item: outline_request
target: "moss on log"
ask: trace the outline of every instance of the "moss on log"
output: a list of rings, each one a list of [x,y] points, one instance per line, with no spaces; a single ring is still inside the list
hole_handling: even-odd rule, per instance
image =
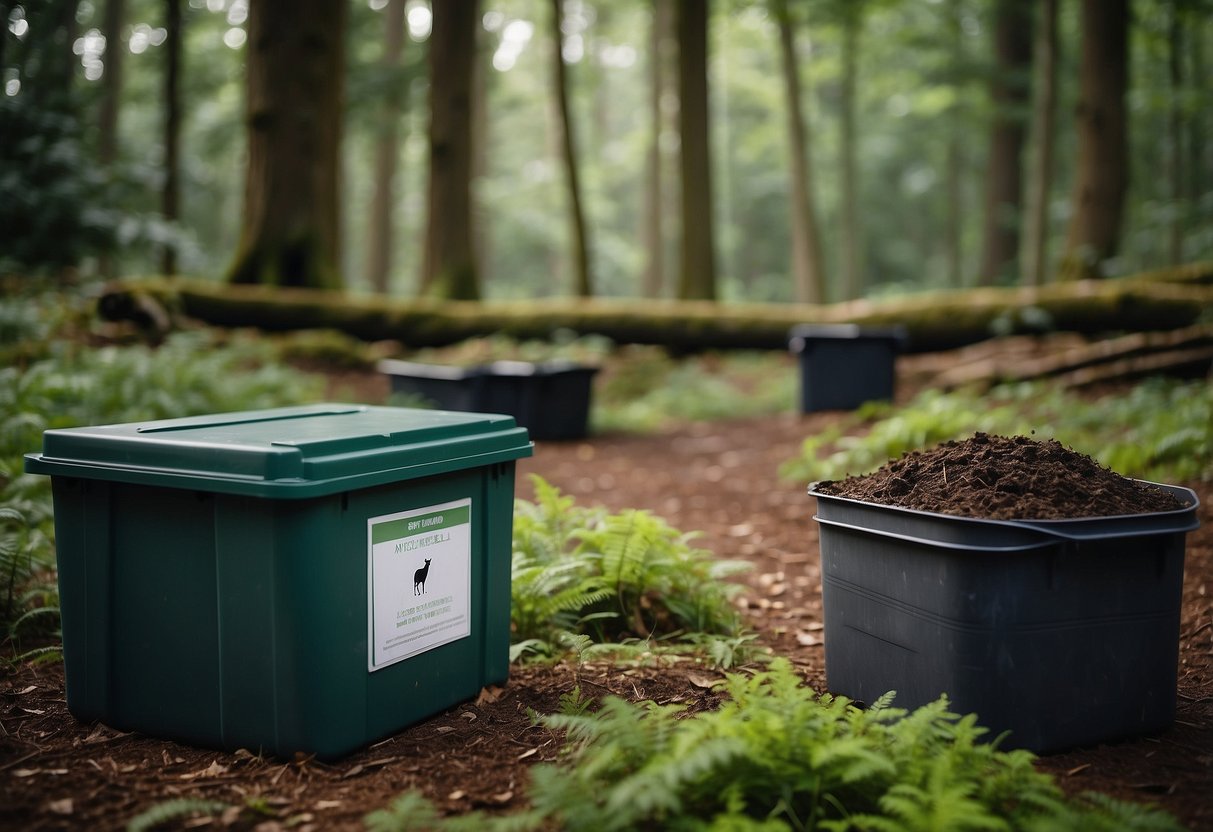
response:
[[[987,288],[827,305],[729,303],[624,299],[562,299],[492,302],[443,301],[432,299],[399,300],[337,292],[253,286],[235,286],[197,280],[142,280],[113,284],[103,294],[99,308],[105,316],[121,318],[120,310],[144,308],[150,300],[173,313],[223,327],[254,327],[269,331],[321,328],[336,329],[367,341],[396,340],[411,348],[443,346],[475,336],[498,333],[521,339],[546,339],[559,329],[606,336],[618,343],[648,343],[685,351],[714,348],[785,349],[789,328],[800,323],[852,323],[877,326],[902,325],[908,333],[907,350],[916,352],[955,348],[1005,332],[1044,329],[1088,334],[1175,329],[1193,324],[1213,310],[1213,263],[1128,278],[1058,284],[1040,288],[1005,289]]]

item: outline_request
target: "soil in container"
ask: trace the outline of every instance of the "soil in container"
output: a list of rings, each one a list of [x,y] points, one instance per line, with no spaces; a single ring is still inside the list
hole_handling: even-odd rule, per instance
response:
[[[1196,527],[1196,494],[1188,489],[1129,480],[1052,440],[978,435],[894,460],[872,475],[816,484],[822,560],[826,676],[830,690],[867,703],[893,689],[901,707],[914,708],[946,693],[957,713],[975,713],[992,738],[1009,731],[1008,744],[1042,753],[1158,732],[1170,725],[1175,715],[1181,592],[1186,533]]]
[[[999,520],[1062,519],[1130,515],[1169,511],[1185,507],[1176,495],[1154,486],[1122,477],[1087,456],[1068,449],[1056,440],[1037,441],[1025,436],[1007,437],[978,433],[966,440],[946,442],[930,450],[910,453],[868,475],[818,483],[814,490],[823,494],[943,514]]]

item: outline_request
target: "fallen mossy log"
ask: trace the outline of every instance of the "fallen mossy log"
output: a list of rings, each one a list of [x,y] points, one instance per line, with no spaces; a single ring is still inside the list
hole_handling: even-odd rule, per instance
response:
[[[1213,306],[1213,287],[1198,280],[1172,281],[1150,278],[1088,281],[1022,289],[987,288],[826,305],[767,304],[631,299],[559,299],[471,302],[387,298],[338,292],[231,285],[199,280],[148,279],[115,283],[102,292],[98,311],[109,320],[149,320],[149,307],[158,305],[174,317],[189,317],[214,326],[259,328],[263,330],[334,329],[367,341],[394,340],[409,348],[444,346],[475,336],[502,334],[521,339],[545,339],[560,330],[603,335],[618,343],[656,344],[677,350],[721,348],[785,349],[789,327],[802,323],[851,323],[876,326],[901,325],[907,330],[907,352],[949,349],[987,339],[998,332],[1046,329],[1087,334],[1174,329],[1193,324]]]
[[[1091,342],[1081,341],[1045,354],[1031,354],[1031,344],[1022,343],[1025,339],[1016,339],[974,360],[965,361],[963,356],[958,356],[958,362],[933,377],[933,384],[945,389],[972,386],[988,387],[998,383],[1057,377],[1067,386],[1079,386],[1154,372],[1172,372],[1178,374],[1193,370],[1207,372],[1213,359],[1213,324],[1202,324],[1163,332],[1139,332]],[[1035,346],[1042,347],[1057,341],[1055,335]]]

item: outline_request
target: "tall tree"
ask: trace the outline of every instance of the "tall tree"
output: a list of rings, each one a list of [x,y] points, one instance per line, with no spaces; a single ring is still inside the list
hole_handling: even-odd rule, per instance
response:
[[[1053,178],[1053,160],[1057,91],[1057,72],[1058,50],[1057,22],[1058,0],[1041,0],[1036,32],[1036,47],[1037,78],[1034,85],[1032,127],[1034,153],[1027,197],[1021,263],[1021,282],[1026,285],[1040,285],[1046,282],[1049,199]]]
[[[558,127],[561,140],[561,153],[567,176],[574,285],[574,294],[580,297],[590,297],[592,293],[589,264],[587,234],[568,93],[567,70],[563,56],[563,0],[551,0],[551,17],[553,41],[552,70],[554,93],[559,115]]]
[[[778,24],[787,108],[788,141],[791,170],[792,261],[794,280],[794,297],[797,302],[820,303],[825,299],[823,260],[812,187],[810,156],[810,132],[807,128],[803,111],[799,66],[796,53],[793,20],[786,0],[774,0],[774,10]]]
[[[181,126],[180,68],[182,52],[182,29],[181,0],[166,0],[166,25],[164,89],[164,144],[165,148],[164,161],[165,173],[162,191],[162,215],[168,222],[177,222],[180,212],[180,166],[179,157]],[[176,244],[171,239],[163,248],[161,262],[161,272],[166,275],[174,275],[177,270]]]
[[[1068,279],[1102,277],[1102,263],[1116,252],[1119,246],[1125,197],[1128,185],[1128,149],[1126,95],[1128,80],[1128,0],[1081,0],[1081,23],[1082,37],[1079,100],[1077,108],[1078,145],[1071,215],[1061,273]]]
[[[492,70],[491,60],[495,50],[494,37],[483,27],[477,27],[477,56],[473,64],[472,73],[471,130],[472,146],[471,183],[486,182],[491,173],[491,159],[490,150],[493,146],[489,102],[492,97],[490,87],[496,80],[497,73]],[[486,271],[483,279],[488,279],[488,264],[492,263],[492,244],[491,213],[484,201],[472,199],[472,227],[473,261]]]
[[[474,300],[480,297],[479,280],[474,256],[472,226],[471,177],[473,149],[471,104],[479,0],[445,0],[434,4],[428,57],[430,84],[429,170],[427,193],[427,222],[421,288],[423,294],[442,298]]]
[[[652,0],[653,7],[649,49],[649,96],[651,132],[647,154],[642,229],[646,258],[641,290],[642,296],[653,298],[661,296],[665,282],[665,206],[664,202],[665,180],[662,137],[665,121],[662,103],[666,92],[668,45],[671,39],[674,0]]]
[[[963,186],[966,142],[968,132],[964,124],[961,100],[962,80],[965,76],[967,67],[964,45],[964,33],[961,20],[962,12],[960,0],[951,0],[946,7],[946,28],[949,42],[949,73],[955,93],[955,100],[947,112],[948,130],[945,157],[946,224],[944,236],[946,249],[947,285],[958,288],[964,285],[964,263],[962,237],[964,210],[964,197]]]
[[[840,86],[840,128],[842,191],[841,195],[840,254],[840,268],[844,300],[862,297],[864,290],[860,246],[860,232],[858,206],[858,179],[856,117],[856,93],[859,41],[864,12],[863,3],[858,0],[852,0],[839,6],[842,16],[842,74]]]
[[[1183,101],[1185,92],[1185,84],[1183,70],[1184,40],[1181,19],[1182,0],[1171,0],[1168,7],[1168,74],[1170,85],[1170,99],[1168,109],[1169,152],[1168,157],[1170,188],[1169,198],[1172,203],[1172,208],[1168,233],[1168,256],[1171,264],[1182,263],[1185,216],[1185,165],[1186,159],[1183,149],[1186,131]]]
[[[1189,205],[1199,208],[1199,201],[1210,183],[1210,175],[1213,171],[1213,159],[1208,158],[1206,150],[1206,123],[1208,107],[1191,112],[1187,140],[1187,197]],[[1207,10],[1203,14],[1198,11],[1191,19],[1191,31],[1187,39],[1190,53],[1190,70],[1189,77],[1195,79],[1206,78],[1205,46],[1210,27],[1210,16]],[[1202,215],[1213,219],[1213,211],[1206,208]]]
[[[1027,132],[1026,114],[1029,101],[1032,52],[1032,35],[1030,7],[1024,0],[997,0],[994,15],[994,51],[996,63],[990,86],[990,97],[993,109],[987,165],[983,236],[983,251],[979,277],[982,285],[990,285],[1009,275],[1017,276],[1016,261],[1019,249],[1019,235],[1023,180],[1022,156]]]
[[[111,172],[117,155],[118,135],[118,123],[123,77],[124,56],[126,51],[121,36],[125,18],[125,0],[107,0],[102,23],[102,30],[105,41],[104,66],[98,124],[98,155],[102,171]],[[98,269],[103,277],[111,277],[114,270],[113,258],[107,250],[99,254]],[[8,19],[7,4],[0,4],[0,25],[6,24]]]
[[[716,300],[716,285],[710,155],[707,63],[709,0],[677,0],[676,28],[678,45],[679,126],[681,139],[681,182],[682,251],[678,298]]]
[[[369,282],[374,290],[385,295],[388,291],[391,268],[396,175],[400,153],[399,138],[399,125],[405,86],[396,74],[400,66],[405,34],[405,0],[389,0],[384,12],[384,51],[380,62],[385,74],[391,77],[378,117],[374,154],[374,188],[370,213],[367,264]]]
[[[80,149],[80,104],[74,82],[74,72],[81,62],[72,54],[77,28],[75,0],[44,0],[38,3],[6,4],[0,9],[0,69],[5,89],[0,94],[0,222],[0,272],[62,271],[76,265],[83,255],[112,245],[111,230],[87,216],[88,208],[96,205],[101,188],[95,159],[86,158]]]
[[[241,241],[228,277],[234,282],[322,288],[339,288],[339,150],[342,128],[344,72],[344,42],[349,4],[317,0],[297,0],[291,3],[251,0],[249,8],[246,64],[248,153]]]
[[[120,37],[125,20],[125,0],[107,0],[102,24],[105,41],[104,72],[102,79],[102,95],[100,103],[98,141],[100,162],[104,168],[112,165],[116,157],[119,104],[123,84],[124,46]],[[5,6],[0,6],[0,11],[7,12]],[[2,19],[7,24],[7,13]]]

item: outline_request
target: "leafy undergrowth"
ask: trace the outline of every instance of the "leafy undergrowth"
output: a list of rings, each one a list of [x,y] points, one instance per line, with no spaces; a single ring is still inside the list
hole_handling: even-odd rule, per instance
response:
[[[803,481],[831,480],[867,473],[906,453],[981,432],[1006,435],[1033,435],[1038,439],[1053,438],[1126,476],[1168,482],[1213,478],[1213,387],[1205,381],[1183,383],[1155,377],[1124,392],[1093,399],[1083,398],[1044,383],[1005,385],[988,392],[925,390],[906,406],[867,405],[854,415],[805,440],[800,455],[784,464],[780,473],[784,478]],[[870,422],[867,432],[855,433]]]
[[[751,638],[742,632],[742,619],[731,600],[740,587],[724,579],[750,567],[746,563],[719,560],[690,544],[694,535],[684,534],[646,511],[628,510],[616,514],[582,506],[539,477],[533,477],[536,501],[516,500],[513,531],[512,592],[512,660],[522,656],[553,657],[572,647],[583,657],[604,652],[619,652],[630,645],[646,651],[665,647],[702,650],[719,666],[732,666]]]
[[[891,707],[891,694],[863,711],[844,698],[816,693],[804,685],[786,660],[776,659],[764,672],[730,674],[724,684],[729,698],[719,710],[685,718],[679,707],[605,697],[596,711],[553,715],[542,719],[543,725],[566,735],[566,757],[559,763],[535,767],[529,793],[530,809],[507,817],[489,817],[476,813],[444,820],[421,796],[408,792],[389,807],[367,815],[364,823],[373,832],[416,830],[523,830],[556,828],[577,832],[603,832],[656,829],[723,832],[803,830],[897,832],[967,830],[1176,830],[1181,826],[1165,812],[1093,794],[1067,799],[1051,777],[1035,770],[1031,752],[999,750],[973,717],[951,714],[944,699],[910,712]]]
[[[496,335],[470,338],[452,346],[419,350],[409,356],[410,360],[460,366],[470,366],[505,360],[539,362],[555,360],[568,361],[595,366],[603,364],[611,353],[612,343],[610,339],[595,335],[579,336],[568,330],[555,331],[550,341],[528,340],[521,341],[504,335]]]
[[[788,356],[780,353],[742,351],[726,353],[709,353],[677,359],[654,347],[628,346],[616,351],[605,378],[595,391],[592,424],[596,431],[650,432],[685,422],[743,418],[789,411],[794,403],[796,374]]]
[[[49,478],[23,474],[23,455],[40,449],[43,431],[56,428],[137,421],[287,405],[317,400],[322,394],[322,380],[278,366],[274,352],[264,344],[248,339],[217,347],[205,332],[178,333],[156,348],[141,346],[88,347],[66,340],[39,347],[28,346],[30,338],[44,337],[37,327],[4,328],[5,349],[35,358],[26,366],[0,368],[0,591],[0,624],[10,638],[39,638],[52,634],[57,621],[58,601],[54,572],[53,521]],[[42,654],[51,659],[58,654],[53,645]]]
[[[782,353],[751,351],[713,352],[674,358],[658,346],[616,345],[602,336],[579,336],[567,331],[556,332],[550,341],[520,340],[501,335],[472,338],[447,347],[424,349],[406,353],[390,343],[366,344],[334,330],[307,330],[268,338],[283,359],[309,366],[321,365],[373,370],[379,358],[402,355],[413,361],[454,366],[476,366],[503,360],[537,362],[560,360],[600,368],[594,383],[591,419],[593,431],[650,432],[687,422],[742,418],[791,411],[797,383],[793,359]],[[394,394],[390,403],[399,406],[432,407],[424,398]]]

